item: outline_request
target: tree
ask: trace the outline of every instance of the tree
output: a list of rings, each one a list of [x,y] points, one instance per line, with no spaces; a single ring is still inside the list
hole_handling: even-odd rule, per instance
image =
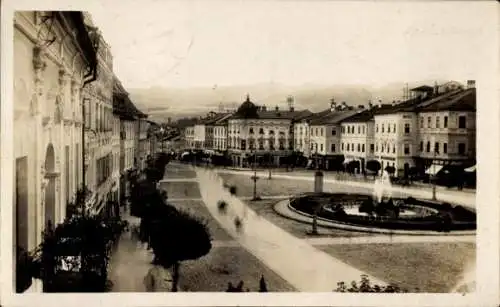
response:
[[[180,270],[180,262],[187,260],[192,260],[197,259],[207,254],[211,248],[211,236],[205,223],[185,212],[177,210],[173,207],[165,204],[164,207],[168,209],[151,221],[151,244],[157,263],[161,265],[165,268],[172,268],[173,274],[173,292],[177,292]]]
[[[267,285],[265,280],[264,275],[262,275],[260,280],[259,283],[259,292],[268,292]]]
[[[381,165],[379,161],[375,160],[369,160],[368,162],[367,160],[366,168],[371,171],[374,172],[374,176],[377,175],[381,168]]]

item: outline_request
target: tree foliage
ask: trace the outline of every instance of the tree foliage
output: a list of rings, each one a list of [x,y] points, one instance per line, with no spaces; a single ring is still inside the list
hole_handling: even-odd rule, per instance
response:
[[[375,160],[369,160],[368,162],[367,160],[366,168],[371,171],[377,173],[380,171],[381,167],[381,165],[379,161]]]
[[[337,287],[333,292],[350,293],[401,293],[408,292],[404,289],[401,289],[398,285],[390,284],[385,286],[376,284],[372,284],[367,275],[363,274],[359,282],[353,280],[349,285],[343,281],[337,283]]]

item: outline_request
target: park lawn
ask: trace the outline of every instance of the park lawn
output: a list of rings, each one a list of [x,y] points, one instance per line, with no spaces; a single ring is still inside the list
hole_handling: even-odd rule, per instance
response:
[[[475,243],[396,243],[391,244],[340,245],[320,246],[316,247],[338,259],[384,281],[394,283],[410,292],[447,293],[460,282],[464,273],[476,260]],[[350,280],[345,283],[350,284]]]
[[[188,182],[161,182],[159,187],[167,192],[168,198],[172,199],[179,198],[201,198],[201,196],[197,182],[192,182],[186,181]]]
[[[211,235],[213,241],[214,240],[223,241],[232,240],[232,238],[220,225],[212,216],[202,201],[190,200],[188,201],[173,201],[168,203],[172,205],[177,208],[188,212],[192,215],[206,222]]]
[[[209,254],[196,260],[182,262],[180,278],[180,286],[184,291],[193,292],[225,292],[230,281],[234,286],[241,281],[244,281],[244,290],[248,288],[251,292],[255,292],[259,290],[259,281],[262,275],[264,275],[269,292],[290,292],[296,290],[283,279],[262,263],[255,257],[241,247],[213,247]]]
[[[308,238],[307,232],[311,231],[313,225],[304,223],[287,218],[280,215],[274,210],[274,205],[281,200],[275,199],[266,199],[259,201],[251,201],[245,200],[249,207],[260,216],[263,217],[277,226],[298,238]],[[355,237],[377,235],[373,233],[350,231],[332,228],[318,227],[321,237]]]

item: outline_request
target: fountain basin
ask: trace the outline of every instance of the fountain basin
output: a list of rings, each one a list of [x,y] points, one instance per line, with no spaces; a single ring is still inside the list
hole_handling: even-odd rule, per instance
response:
[[[336,193],[307,193],[291,198],[289,206],[294,210],[309,215],[313,215],[316,209],[319,218],[333,222],[356,226],[394,230],[430,231],[443,232],[476,230],[476,216],[475,212],[466,208],[428,200],[410,198],[392,198],[391,208],[397,207],[397,209],[369,211],[359,209],[365,204],[373,201],[371,196],[360,194]]]

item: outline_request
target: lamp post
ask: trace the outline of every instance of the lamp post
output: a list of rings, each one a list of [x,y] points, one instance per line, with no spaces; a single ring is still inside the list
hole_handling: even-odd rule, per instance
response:
[[[436,176],[435,171],[436,166],[434,163],[436,158],[437,152],[437,148],[434,148],[433,157],[433,162],[432,160],[433,166],[432,164],[433,169],[432,178],[432,200],[436,201]]]
[[[316,158],[316,166],[315,179],[315,183],[314,192],[317,193],[322,193],[323,189],[323,173],[320,169],[319,166],[319,162],[317,144],[316,145],[316,150],[315,154]],[[315,206],[313,212],[312,230],[310,234],[314,235],[318,235],[317,222],[318,214],[321,209],[321,204],[319,201]]]
[[[253,155],[254,160],[253,163],[254,174],[251,179],[253,180],[253,196],[252,201],[256,201],[261,199],[257,195],[257,188],[256,183],[258,179],[257,175],[256,160],[256,151],[252,150],[251,152]]]

